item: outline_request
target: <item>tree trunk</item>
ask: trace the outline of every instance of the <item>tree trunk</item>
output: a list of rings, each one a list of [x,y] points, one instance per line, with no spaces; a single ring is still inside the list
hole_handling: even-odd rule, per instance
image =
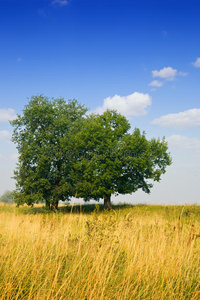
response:
[[[109,194],[110,195],[106,195],[104,198],[104,209],[110,209],[108,210],[112,209],[111,202],[111,195]]]
[[[50,203],[47,199],[45,204],[46,208],[50,210]]]
[[[58,202],[60,201],[56,200],[51,204],[51,210],[53,210],[55,212],[58,208]]]

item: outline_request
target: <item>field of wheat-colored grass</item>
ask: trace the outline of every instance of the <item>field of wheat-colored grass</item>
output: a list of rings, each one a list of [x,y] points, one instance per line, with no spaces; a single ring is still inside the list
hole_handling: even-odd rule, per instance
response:
[[[0,204],[0,299],[36,299],[40,300],[47,299],[78,299],[82,300],[103,299],[114,300],[145,299],[200,299],[200,236],[200,208],[196,206],[187,206],[181,207],[171,206],[167,208],[160,206],[148,206],[118,207],[114,210],[109,212],[99,211],[98,206],[93,212],[77,211],[65,211],[57,213],[50,213],[42,212],[41,208],[15,208],[15,206]]]

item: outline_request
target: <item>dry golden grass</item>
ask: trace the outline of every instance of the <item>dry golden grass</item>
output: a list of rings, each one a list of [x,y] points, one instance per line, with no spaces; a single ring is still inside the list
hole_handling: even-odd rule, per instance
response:
[[[109,212],[96,212],[88,214],[81,213],[77,214],[69,213],[49,214],[45,213],[25,214],[12,206],[0,206],[0,299],[36,299],[40,300],[47,299],[78,299],[82,300],[103,299],[135,299],[200,299],[200,240],[197,235],[200,231],[199,211],[193,206],[191,214],[183,213],[189,208],[182,208],[182,213],[173,207],[166,211],[164,207],[136,207],[120,209]]]

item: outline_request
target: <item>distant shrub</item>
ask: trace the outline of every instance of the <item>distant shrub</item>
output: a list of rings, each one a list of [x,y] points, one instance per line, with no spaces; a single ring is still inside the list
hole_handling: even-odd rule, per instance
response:
[[[9,203],[13,203],[13,192],[9,191],[5,191],[4,193],[0,198],[0,202]]]

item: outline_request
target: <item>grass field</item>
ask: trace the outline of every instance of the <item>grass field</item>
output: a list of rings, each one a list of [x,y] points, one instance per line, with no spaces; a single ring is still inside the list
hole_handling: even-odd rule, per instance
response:
[[[57,213],[49,213],[40,206],[30,208],[26,207],[18,208],[12,205],[0,204],[0,299],[74,299],[86,300],[93,299],[120,299],[125,300],[134,299],[200,299],[200,206],[147,206],[143,205],[133,206],[123,205],[117,206],[111,211],[102,211],[102,207],[92,205],[62,207]]]

